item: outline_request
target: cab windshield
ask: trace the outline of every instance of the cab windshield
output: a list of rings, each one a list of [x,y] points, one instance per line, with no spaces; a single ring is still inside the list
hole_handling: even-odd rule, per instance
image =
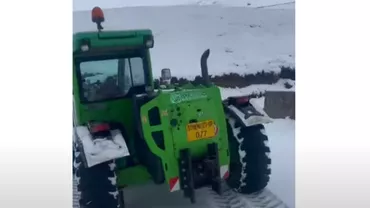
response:
[[[81,97],[86,102],[93,102],[114,99],[126,96],[130,89],[135,86],[145,85],[145,73],[143,65],[143,59],[140,57],[133,57],[131,58],[122,58],[99,60],[85,61],[80,63],[79,66],[81,89]]]

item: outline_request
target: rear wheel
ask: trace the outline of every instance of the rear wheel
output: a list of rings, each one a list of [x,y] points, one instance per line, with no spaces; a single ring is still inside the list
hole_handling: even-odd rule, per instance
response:
[[[80,196],[79,203],[80,208],[122,208],[119,198],[119,193],[116,184],[115,163],[114,161],[110,161],[88,168],[86,168],[82,162],[82,155],[76,147],[74,149],[74,163],[73,163],[75,175],[75,180],[77,184],[77,190]]]
[[[270,149],[267,144],[268,138],[263,125],[258,125],[247,127],[243,126],[233,118],[229,117],[227,120],[227,125],[230,153],[230,175],[227,181],[229,186],[240,193],[248,194],[260,191],[266,187],[270,179],[271,170],[270,168],[271,160],[269,155]]]

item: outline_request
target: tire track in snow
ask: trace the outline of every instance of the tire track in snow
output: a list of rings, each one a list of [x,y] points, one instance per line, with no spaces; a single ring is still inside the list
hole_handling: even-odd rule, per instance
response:
[[[248,203],[250,207],[251,208],[289,208],[284,202],[268,189],[265,189],[261,191],[261,192],[244,196],[244,198]]]
[[[75,180],[73,180],[73,208],[79,208],[79,201],[80,195],[78,193],[77,188],[77,184]]]
[[[209,189],[210,195],[213,200],[211,207],[218,208],[289,208],[285,203],[269,190],[265,189],[260,192],[254,194],[246,195],[239,194],[230,189],[226,191],[221,196]]]
[[[266,189],[258,193],[247,195],[238,194],[234,191],[230,189],[226,190],[222,195],[219,195],[213,191],[208,187],[205,194],[209,196],[209,207],[216,208],[289,208],[285,203],[274,194],[270,190]],[[77,185],[75,181],[73,181],[73,208],[79,208],[79,195],[77,191]]]
[[[230,189],[226,191],[221,195],[219,195],[210,189],[209,190],[210,199],[212,199],[211,206],[209,207],[216,208],[250,208],[246,205],[248,204],[235,192]]]

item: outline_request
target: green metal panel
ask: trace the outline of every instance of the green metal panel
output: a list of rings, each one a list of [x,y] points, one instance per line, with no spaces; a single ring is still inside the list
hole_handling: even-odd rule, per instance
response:
[[[144,184],[151,180],[151,177],[144,166],[138,165],[138,166],[126,168],[127,169],[121,169],[117,171],[117,181],[118,187],[123,187],[133,185],[137,185]]]
[[[73,35],[73,52],[80,51],[81,41],[87,39],[89,40],[92,48],[99,47],[110,47],[123,46],[127,47],[132,46],[138,46],[143,45],[144,41],[144,37],[152,35],[151,30],[131,30],[127,31],[104,31],[99,34],[98,32],[85,32],[77,33]]]
[[[179,175],[179,169],[178,162],[180,150],[189,147],[193,158],[201,157],[207,154],[207,144],[214,142],[218,143],[219,147],[220,165],[224,165],[229,164],[228,144],[227,135],[226,122],[219,89],[215,87],[210,88],[190,89],[186,90],[174,91],[167,93],[160,92],[158,96],[146,104],[141,107],[141,117],[143,125],[143,130],[145,139],[151,151],[156,155],[161,158],[163,167],[168,167],[165,171],[165,176],[168,183],[170,179]],[[186,125],[193,119],[199,121],[214,120],[219,130],[217,135],[212,138],[189,142],[187,139]],[[148,120],[148,111],[154,107],[158,107],[161,115],[161,125],[151,126]],[[152,137],[151,133],[157,131],[163,131],[165,142],[165,151],[159,148]],[[172,126],[170,121],[174,119],[178,120],[178,125]],[[197,110],[200,109],[201,113]]]

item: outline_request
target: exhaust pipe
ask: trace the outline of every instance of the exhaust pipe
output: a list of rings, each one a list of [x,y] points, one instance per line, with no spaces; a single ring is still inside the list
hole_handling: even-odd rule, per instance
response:
[[[204,85],[208,87],[211,86],[211,82],[210,81],[208,71],[207,60],[210,54],[210,49],[208,49],[202,54],[200,62],[201,66],[201,73]]]

